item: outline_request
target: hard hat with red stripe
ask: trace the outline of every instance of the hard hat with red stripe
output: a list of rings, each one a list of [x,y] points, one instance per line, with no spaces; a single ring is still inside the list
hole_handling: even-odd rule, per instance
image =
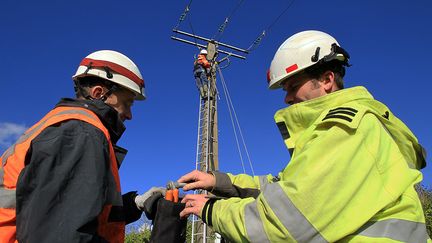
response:
[[[96,76],[114,83],[131,91],[136,94],[135,99],[138,100],[143,100],[146,98],[145,93],[145,85],[141,74],[138,68],[133,61],[126,56],[116,51],[108,50],[100,50],[90,54],[82,60],[72,80],[79,80],[79,78],[87,76]]]
[[[267,73],[267,79],[270,89],[276,89],[281,88],[282,81],[292,76],[313,65],[330,61],[335,60],[341,61],[342,65],[348,66],[349,54],[342,48],[340,46],[336,39],[324,32],[312,30],[300,32],[288,38],[278,49],[271,63],[270,68]]]

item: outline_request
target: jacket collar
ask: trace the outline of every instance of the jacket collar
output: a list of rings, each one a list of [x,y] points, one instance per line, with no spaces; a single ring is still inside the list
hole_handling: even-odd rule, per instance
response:
[[[122,135],[126,128],[123,123],[119,116],[117,111],[110,106],[99,100],[82,100],[67,98],[62,98],[56,107],[64,106],[69,107],[78,107],[87,109],[93,112],[97,115],[104,125],[108,130],[111,138],[111,142],[115,145]]]
[[[291,154],[299,137],[303,134],[306,129],[312,126],[322,113],[330,108],[339,106],[354,101],[366,111],[374,114],[381,122],[389,133],[393,138],[402,153],[407,159],[408,163],[411,167],[422,168],[426,167],[426,154],[424,149],[419,143],[416,137],[404,123],[395,116],[391,112],[385,105],[380,102],[375,100],[371,94],[363,87],[360,86],[337,91],[318,98],[296,104],[280,110],[275,113],[275,120],[282,134],[285,143]]]
[[[341,105],[354,100],[363,99],[373,99],[372,95],[363,87],[360,86],[341,90],[313,99],[292,105],[286,108],[281,109],[275,113],[274,118],[280,129],[284,129],[283,125],[286,125],[286,129],[284,137],[286,145],[291,152],[294,148],[296,140],[300,137],[305,130],[310,127],[321,114],[325,110],[331,107]]]

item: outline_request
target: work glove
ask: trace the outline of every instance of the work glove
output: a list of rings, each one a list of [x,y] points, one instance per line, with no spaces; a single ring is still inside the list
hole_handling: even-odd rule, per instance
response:
[[[157,207],[157,201],[161,198],[163,198],[166,192],[166,188],[160,187],[152,187],[152,188],[143,194],[139,195],[135,197],[135,202],[138,208],[139,209],[143,211],[146,215],[147,218],[151,220],[154,219],[156,213]]]

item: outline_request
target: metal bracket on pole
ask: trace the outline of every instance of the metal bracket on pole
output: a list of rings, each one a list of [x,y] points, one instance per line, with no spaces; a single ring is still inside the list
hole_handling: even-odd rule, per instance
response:
[[[244,49],[240,48],[230,45],[220,42],[215,41],[207,38],[192,34],[191,34],[187,32],[182,31],[175,29],[174,28],[173,32],[187,36],[202,40],[208,42],[212,42],[220,46],[226,47],[233,50],[237,51],[242,52],[245,54],[249,54],[249,51]]]
[[[210,60],[215,60],[217,56],[218,52],[217,51],[217,45],[213,42],[208,42],[207,49],[207,59]]]
[[[230,45],[203,37],[175,29],[173,29],[173,32],[179,34],[190,37],[194,38],[195,42],[188,40],[176,37],[177,36],[171,36],[171,39],[202,48],[206,48],[208,52],[208,59],[211,60],[217,56],[211,56],[209,55],[209,51],[214,51],[215,55],[217,55],[217,53],[223,53],[223,54],[245,60],[246,58],[245,56],[234,53],[232,52],[244,53],[242,54],[247,54],[250,52],[247,50]],[[222,50],[218,49],[219,46],[224,47],[231,50],[231,51]],[[200,40],[208,43],[206,45],[198,43],[197,42],[196,40]]]

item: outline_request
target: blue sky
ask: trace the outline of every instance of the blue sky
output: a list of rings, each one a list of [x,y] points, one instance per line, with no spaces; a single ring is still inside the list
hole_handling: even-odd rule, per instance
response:
[[[171,31],[189,0],[163,1],[99,1],[21,1],[3,0],[0,4],[0,57],[2,115],[0,117],[0,152],[24,130],[36,122],[57,103],[60,97],[73,97],[72,76],[82,58],[91,52],[103,49],[113,49],[124,53],[134,60],[140,68],[146,83],[148,100],[134,103],[134,120],[126,122],[127,130],[118,144],[130,150],[120,171],[123,191],[136,190],[143,192],[152,186],[161,186],[195,168],[195,158],[198,112],[198,97],[192,73],[192,62],[197,49],[191,46],[170,40]],[[347,87],[365,85],[375,97],[384,103],[411,128],[426,149],[432,152],[431,127],[431,97],[432,83],[429,74],[432,52],[432,34],[430,30],[432,2],[428,0],[407,1],[341,1],[297,0],[272,28],[257,49],[251,53],[245,61],[232,59],[230,66],[223,71],[237,113],[256,174],[276,173],[284,168],[290,157],[273,119],[274,111],[285,107],[283,91],[268,91],[265,75],[276,49],[289,36],[299,31],[310,29],[322,30],[333,35],[350,54],[352,66],[345,77]],[[258,1],[245,1],[232,17],[221,40],[246,49],[262,31],[273,22],[289,2],[280,0]],[[213,36],[224,19],[234,8],[239,1],[220,0],[216,1],[193,1],[188,19],[180,25],[180,29],[209,37]],[[220,170],[241,174],[242,169],[224,96],[220,98],[219,109],[219,152]],[[423,170],[426,185],[432,186],[432,165]]]

